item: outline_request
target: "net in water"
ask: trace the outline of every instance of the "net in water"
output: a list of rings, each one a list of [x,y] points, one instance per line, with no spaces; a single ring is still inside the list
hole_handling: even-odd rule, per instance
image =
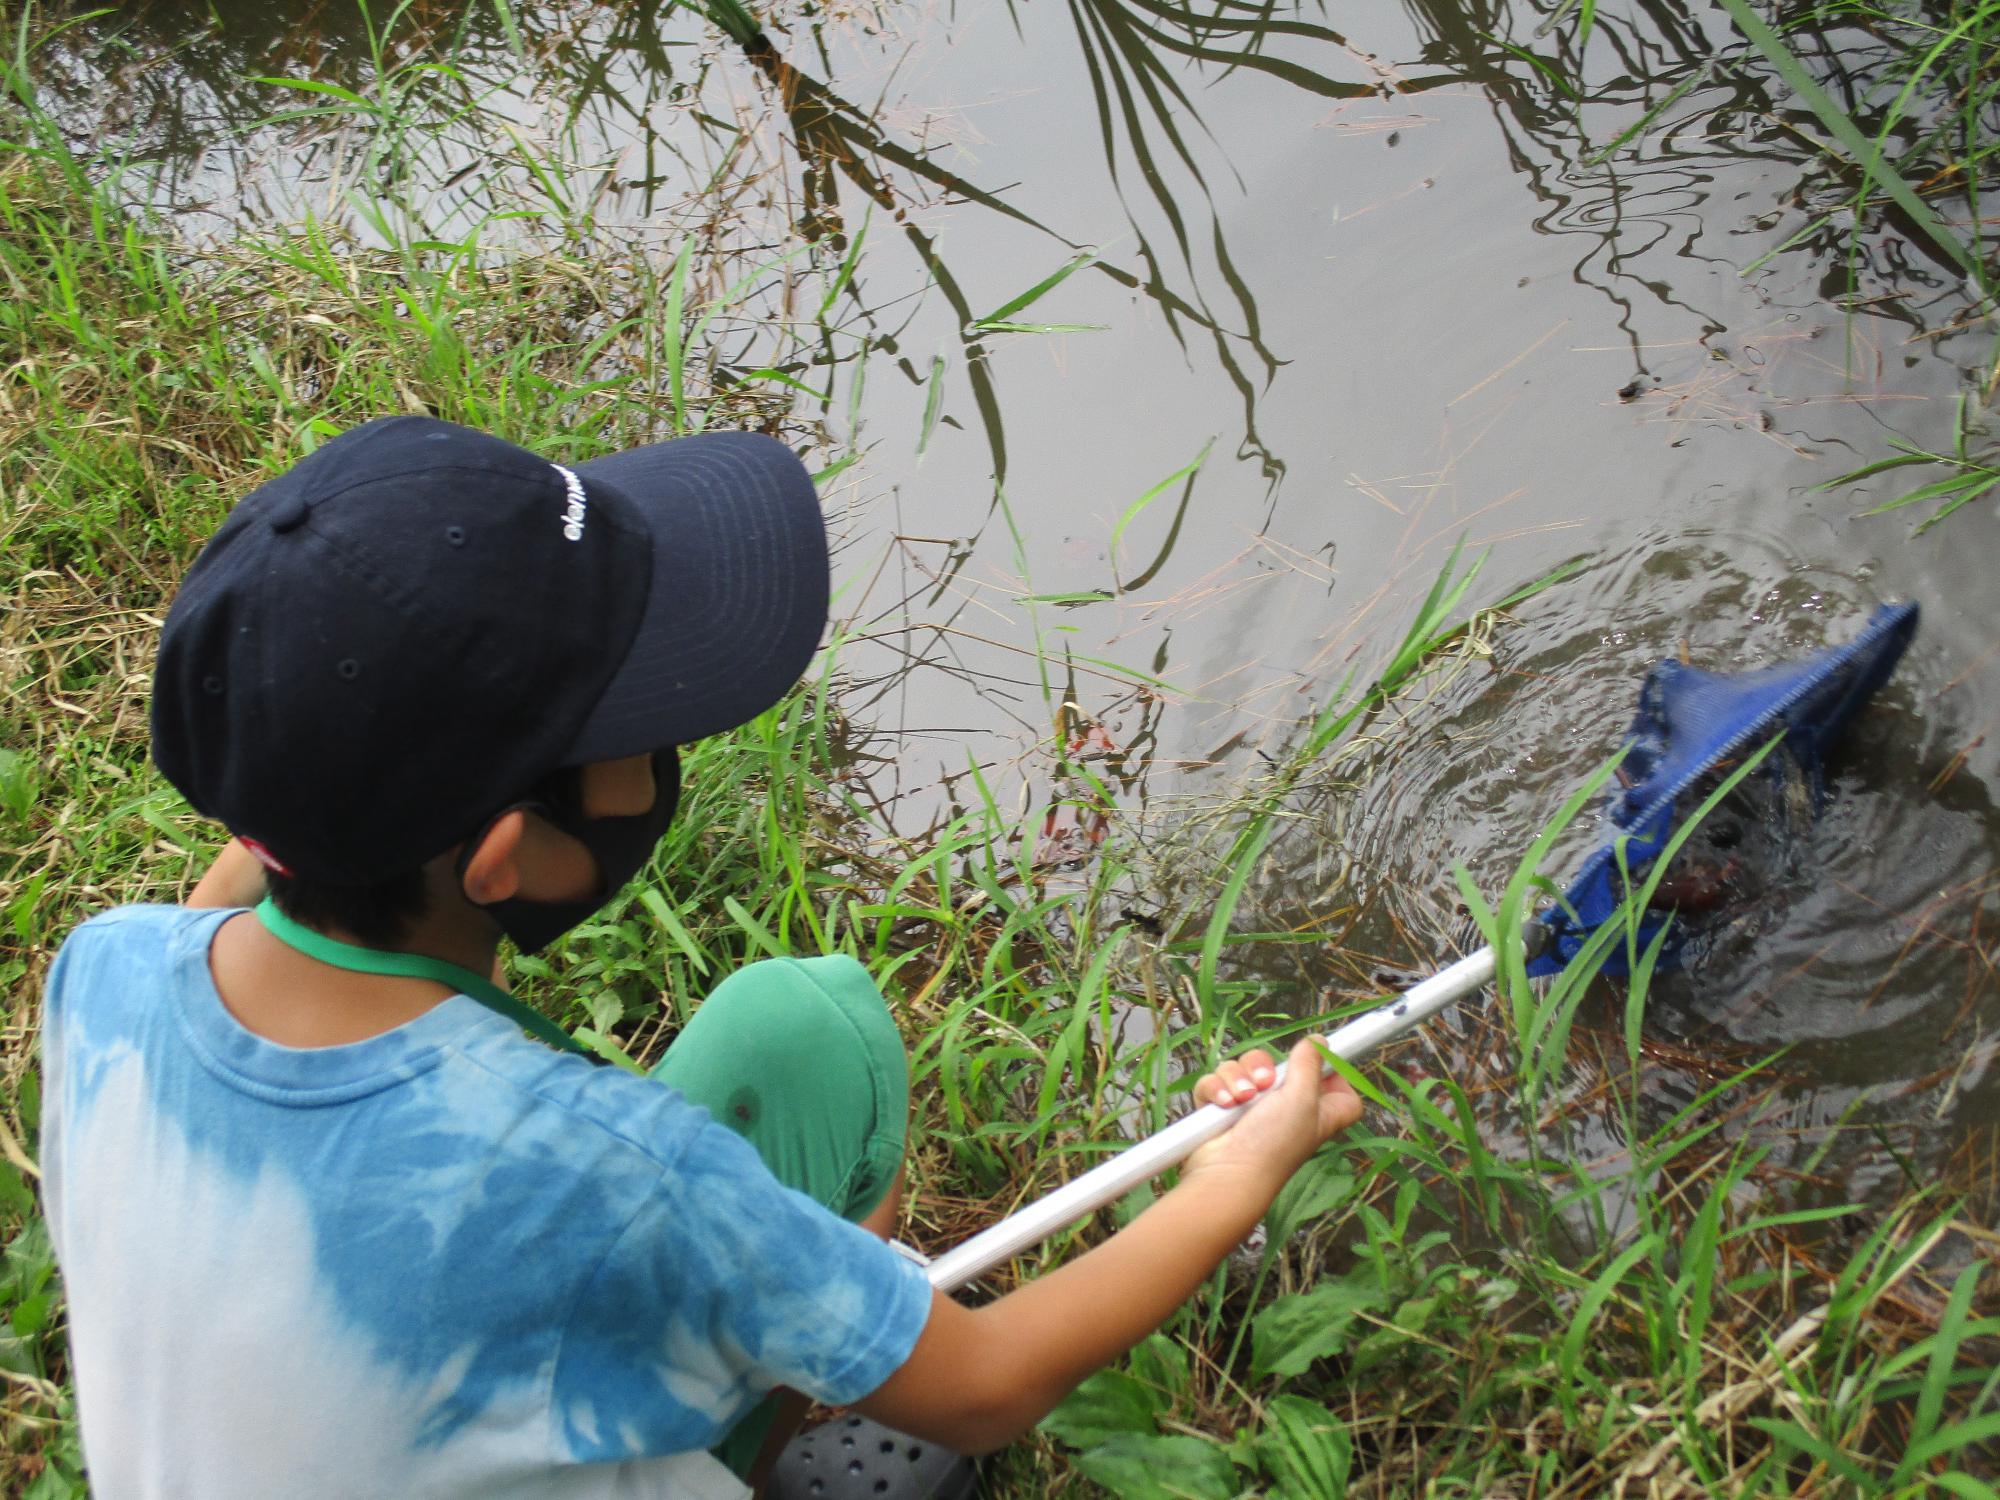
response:
[[[1782,732],[1780,745],[1752,776],[1787,777],[1802,793],[1809,817],[1825,801],[1824,759],[1855,713],[1891,674],[1918,627],[1916,602],[1880,605],[1856,639],[1796,661],[1738,673],[1716,673],[1669,660],[1656,664],[1645,680],[1620,769],[1622,784],[1605,809],[1609,835],[1584,863],[1558,902],[1538,914],[1553,938],[1528,971],[1543,976],[1559,972],[1620,908],[1628,883],[1639,888],[1678,826],[1722,773]],[[1641,952],[1671,918],[1658,891],[1636,934]],[[1631,951],[1625,940],[1611,945],[1601,966],[1606,973],[1626,973]],[[1676,962],[1681,946],[1679,931],[1669,931],[1660,954],[1661,967]]]

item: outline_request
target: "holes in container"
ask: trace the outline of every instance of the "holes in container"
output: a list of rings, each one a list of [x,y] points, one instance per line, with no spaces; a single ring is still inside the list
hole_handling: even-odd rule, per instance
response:
[[[841,1446],[852,1449],[855,1445],[855,1440],[851,1434],[841,1436]]]
[[[864,1470],[864,1466],[861,1460],[855,1459],[848,1464],[848,1472],[855,1474],[861,1474]]]
[[[880,1443],[880,1451],[884,1454],[891,1454],[895,1451],[896,1445],[892,1439],[883,1439]]]
[[[224,681],[219,675],[210,674],[204,678],[202,684],[204,691],[210,695],[221,695],[224,690]]]
[[[446,527],[445,535],[447,542],[454,547],[462,547],[467,539],[467,534],[464,528],[456,525]]]
[[[824,1492],[825,1488],[824,1481],[816,1478],[807,1483],[808,1492],[812,1494],[820,1494]]]
[[[912,1445],[908,1452],[908,1458],[913,1463],[917,1462],[921,1457],[923,1451],[920,1445]]]
[[[851,1428],[857,1428],[862,1425],[863,1419],[857,1416],[850,1416],[847,1420],[845,1425]]]
[[[344,658],[337,663],[335,669],[338,676],[344,681],[354,681],[360,674],[360,665],[355,658]]]
[[[890,1486],[888,1479],[880,1479],[875,1484],[873,1488],[876,1494],[883,1494],[887,1492]]]

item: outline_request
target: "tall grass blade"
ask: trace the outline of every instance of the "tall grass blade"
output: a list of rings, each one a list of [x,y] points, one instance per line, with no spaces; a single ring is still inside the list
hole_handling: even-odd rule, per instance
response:
[[[1191,480],[1205,463],[1215,440],[1211,438],[1193,460],[1148,489],[1125,509],[1112,529],[1108,549],[1114,582],[1121,576],[1118,560],[1120,541],[1127,528],[1162,494],[1183,480]]]
[[[1080,253],[1024,292],[1007,301],[991,312],[972,321],[971,327],[980,330],[995,330],[1047,294],[1076,272],[1093,263],[1097,258],[1097,250],[1088,250]]]
[[[1878,182],[1941,252],[1957,264],[1982,292],[1988,289],[1987,274],[1981,260],[1883,156],[1879,143],[1869,139],[1808,72],[1775,31],[1756,14],[1747,0],[1718,0],[1740,30],[1807,105],[1862,170],[1864,196],[1869,182]]]

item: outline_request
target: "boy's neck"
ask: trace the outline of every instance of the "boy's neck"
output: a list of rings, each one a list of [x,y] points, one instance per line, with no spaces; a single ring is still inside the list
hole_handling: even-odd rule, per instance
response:
[[[415,1019],[454,993],[453,987],[434,980],[362,973],[327,964],[284,943],[247,912],[221,924],[210,950],[210,971],[222,1002],[242,1026],[267,1040],[295,1048],[327,1047],[362,1041]],[[394,950],[442,959],[478,975],[494,977],[498,938],[492,923],[467,902],[463,911],[432,910]],[[334,928],[323,935],[362,947],[352,935]]]
[[[490,976],[495,969],[500,935],[492,921],[469,903],[461,902],[457,910],[440,909],[434,904],[422,919],[412,924],[404,938],[387,950],[440,959],[482,976]],[[349,945],[366,948],[375,947],[338,928],[326,928],[323,935]]]

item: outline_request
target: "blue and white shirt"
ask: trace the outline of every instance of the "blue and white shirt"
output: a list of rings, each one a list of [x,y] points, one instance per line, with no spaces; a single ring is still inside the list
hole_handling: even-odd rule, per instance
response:
[[[774,1180],[749,1145],[671,1089],[535,1045],[470,998],[457,995],[395,1030],[349,1046],[294,1050],[250,1034],[224,1008],[207,967],[210,938],[232,911],[130,906],[86,922],[67,941],[48,977],[44,1025],[43,1190],[69,1298],[71,1342],[87,1465],[98,1500],[132,1497],[738,1497],[746,1490],[706,1453],[765,1392],[781,1383],[836,1404],[870,1393],[909,1357],[931,1305],[923,1274],[872,1236]]]

